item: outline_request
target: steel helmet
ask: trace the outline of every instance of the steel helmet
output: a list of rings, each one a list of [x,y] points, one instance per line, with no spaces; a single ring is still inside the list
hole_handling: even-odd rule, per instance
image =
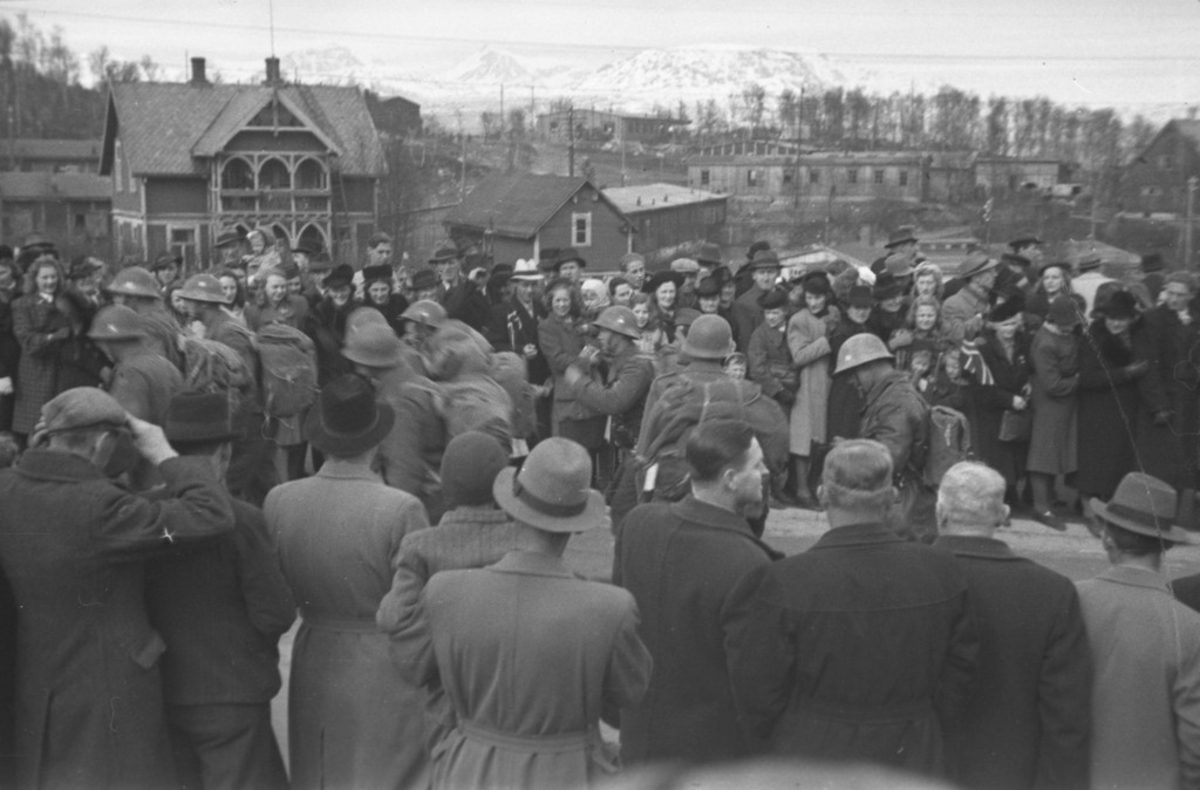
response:
[[[723,359],[736,351],[729,323],[721,316],[707,313],[695,319],[690,328],[681,348],[681,353],[693,359]]]
[[[446,310],[439,304],[431,300],[419,300],[408,307],[401,316],[402,319],[409,320],[434,328],[440,327],[448,318]]]
[[[142,319],[129,307],[122,305],[111,305],[103,308],[94,316],[87,336],[95,340],[111,341],[140,339],[145,336]]]
[[[405,358],[403,344],[387,323],[362,326],[354,334],[348,333],[341,354],[352,362],[370,367],[383,368],[393,368],[403,363]]]
[[[176,293],[181,298],[199,302],[221,304],[229,304],[232,300],[226,296],[219,281],[215,276],[207,274],[199,274],[191,276]]]
[[[111,283],[105,289],[110,293],[138,296],[161,299],[162,296],[158,281],[151,272],[140,266],[128,266],[116,273]]]
[[[835,373],[841,373],[874,361],[883,359],[894,360],[894,356],[878,336],[870,333],[859,333],[846,340],[839,351]]]
[[[608,330],[635,340],[639,339],[640,333],[637,327],[635,315],[630,308],[622,306],[611,306],[604,309],[593,323],[595,327]]]

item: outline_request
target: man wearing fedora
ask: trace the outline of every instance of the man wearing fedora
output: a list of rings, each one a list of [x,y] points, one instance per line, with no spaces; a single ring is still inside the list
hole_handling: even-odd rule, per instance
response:
[[[227,532],[234,526],[229,498],[207,462],[179,456],[168,443],[161,428],[130,416],[111,396],[93,387],[68,389],[44,405],[30,446],[16,467],[0,472],[0,562],[20,612],[17,637],[16,755],[17,787],[69,787],[83,784],[110,787],[165,787],[175,784],[164,715],[159,662],[165,643],[147,620],[143,561],[174,544]],[[167,485],[163,496],[153,503],[111,482],[140,455],[155,465]]]
[[[241,260],[248,251],[248,246],[243,235],[236,229],[230,229],[219,232],[213,246],[217,256],[215,263],[215,268],[231,268],[245,270]]]
[[[233,499],[233,530],[216,538],[185,547],[174,547],[146,563],[146,597],[150,620],[168,647],[163,657],[163,692],[179,787],[193,788],[287,788],[287,776],[271,722],[271,701],[280,688],[278,641],[295,620],[295,602],[275,559],[275,548],[261,510],[243,501]],[[205,461],[222,481],[230,460],[231,441],[239,435],[232,423],[228,399],[217,393],[184,392],[171,399],[165,422],[165,435],[181,456]]]
[[[896,258],[908,259],[914,267],[921,261],[918,255],[918,242],[913,225],[902,225],[889,234],[888,242],[884,246],[888,253],[873,261],[870,268],[877,275],[885,271],[887,267],[887,261]]]
[[[462,255],[453,244],[447,244],[437,250],[429,262],[434,267],[439,283],[437,300],[445,309],[448,317],[462,321],[478,331],[483,331],[490,315],[490,306],[480,287],[462,274]]]
[[[690,471],[690,494],[680,502],[643,504],[632,511],[618,535],[615,551],[619,558],[613,580],[633,594],[644,619],[639,631],[656,664],[647,695],[640,707],[621,711],[622,758],[628,764],[675,760],[696,763],[728,761],[749,756],[752,752],[738,726],[738,715],[731,693],[722,615],[732,589],[747,573],[781,556],[755,536],[743,513],[762,499],[763,452],[750,425],[740,420],[718,419],[699,423],[686,442],[686,458]]]
[[[435,756],[432,768],[433,788],[486,787],[560,788],[593,786],[615,768],[599,733],[600,718],[613,723],[617,709],[637,706],[649,683],[652,659],[637,634],[638,612],[632,595],[616,586],[580,580],[561,558],[571,534],[606,525],[604,497],[589,488],[592,472],[587,450],[570,440],[555,436],[536,445],[520,471],[504,468],[494,482],[493,497],[516,523],[520,547],[486,569],[446,571],[430,578],[418,613],[428,626],[428,637],[394,644],[409,679],[423,685],[438,678],[451,702],[456,724]]]
[[[934,547],[954,553],[965,576],[980,643],[975,689],[959,725],[947,735],[955,767],[950,777],[965,788],[1087,788],[1088,782],[1092,661],[1075,585],[1065,577],[1013,552],[993,534],[1007,517],[1004,476],[979,462],[961,462],[948,469],[939,486],[937,508],[939,536]]]
[[[537,288],[544,278],[533,258],[517,260],[512,274],[513,294],[507,302],[498,308],[505,311],[505,327],[507,336],[502,343],[496,346],[497,350],[509,350],[521,356],[526,366],[527,380],[533,391],[537,421],[537,432],[534,438],[551,435],[551,401],[549,397],[552,377],[550,367],[539,345],[538,327],[545,314],[545,310],[540,300],[536,298]]]
[[[578,286],[583,278],[584,271],[587,266],[587,262],[582,256],[577,249],[569,247],[559,251],[554,260],[552,267],[555,276],[565,279]]]
[[[1187,532],[1175,525],[1176,491],[1164,482],[1143,473],[1131,473],[1122,480],[1109,503],[1091,499],[1091,506],[1103,528],[1101,542],[1113,567],[1093,579],[1076,583],[1096,669],[1092,688],[1091,787],[1200,787],[1200,614],[1174,599],[1163,569],[1163,555],[1171,546],[1193,542]]]
[[[942,306],[941,315],[945,336],[954,343],[975,339],[983,329],[989,309],[989,298],[996,280],[997,260],[980,251],[974,251],[960,264],[957,277],[965,284],[958,292],[946,299]]]
[[[760,305],[760,299],[774,288],[781,268],[777,255],[769,249],[757,251],[747,266],[752,276],[753,286],[734,301],[731,314],[731,325],[738,351],[748,353],[750,339],[754,331],[763,321],[763,309]]]
[[[344,374],[323,387],[306,423],[307,439],[327,457],[316,476],[283,484],[270,491],[263,512],[277,543],[280,566],[299,606],[302,622],[293,648],[289,694],[289,751],[292,787],[416,787],[425,780],[423,701],[416,688],[406,683],[389,656],[388,636],[376,630],[375,613],[389,588],[403,537],[428,526],[424,508],[416,497],[387,485],[372,466],[377,450],[396,422],[391,406],[377,402],[375,390],[365,377]]]

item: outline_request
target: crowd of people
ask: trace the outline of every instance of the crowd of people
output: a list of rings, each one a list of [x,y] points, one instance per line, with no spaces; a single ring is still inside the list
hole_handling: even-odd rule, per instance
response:
[[[0,785],[134,787],[579,787],[598,784],[624,764],[626,786],[689,787],[711,766],[773,756],[816,765],[884,767],[973,787],[1194,786],[1200,770],[1200,578],[1167,584],[1161,555],[1189,538],[1195,506],[1200,340],[1194,277],[1149,257],[1132,277],[1106,278],[1098,256],[1043,259],[1038,238],[1016,238],[1001,257],[973,251],[951,273],[920,257],[912,229],[900,228],[870,268],[840,262],[793,271],[762,241],[733,263],[711,243],[653,273],[639,254],[592,263],[572,248],[546,260],[490,263],[478,249],[445,244],[422,266],[394,256],[390,237],[373,234],[361,268],[260,231],[220,234],[211,267],[189,274],[173,254],[118,269],[89,256],[65,264],[44,237],[0,256],[0,462],[0,696]],[[1078,516],[1102,542],[1114,568],[1080,586],[1015,554],[994,536],[1017,509],[1056,531]],[[830,529],[811,550],[785,559],[762,537],[769,509],[820,509]],[[562,559],[570,535],[608,525],[616,538],[611,581],[582,581]],[[288,690],[287,768],[269,706],[281,686],[278,644],[297,619]],[[937,436],[955,426],[968,438],[950,460]]]

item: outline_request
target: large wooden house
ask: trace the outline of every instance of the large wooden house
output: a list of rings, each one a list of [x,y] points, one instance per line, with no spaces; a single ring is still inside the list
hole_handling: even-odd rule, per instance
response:
[[[119,258],[150,260],[163,251],[176,252],[191,270],[210,261],[213,242],[222,230],[263,228],[292,243],[303,240],[331,252],[337,262],[360,262],[376,223],[378,182],[387,169],[384,154],[361,90],[351,87],[287,84],[281,79],[278,58],[267,58],[267,79],[260,85],[213,84],[206,79],[203,58],[193,58],[193,74],[188,83],[120,83],[110,87],[100,173],[112,179],[115,252]]]

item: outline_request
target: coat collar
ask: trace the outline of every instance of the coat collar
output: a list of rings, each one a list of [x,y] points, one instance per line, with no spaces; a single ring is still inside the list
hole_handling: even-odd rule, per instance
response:
[[[882,523],[865,523],[845,526],[831,529],[822,536],[818,540],[809,550],[814,550],[854,546],[877,545],[892,543],[905,543],[904,539]]]
[[[526,551],[518,549],[508,552],[500,561],[489,567],[492,572],[577,579],[580,578],[568,569],[562,558],[540,553]]]
[[[1122,565],[1115,565],[1096,577],[1096,580],[1128,586],[1157,590],[1170,595],[1167,578],[1161,573],[1146,569]]]
[[[25,452],[22,456],[17,468],[18,473],[24,476],[38,479],[70,482],[106,479],[102,471],[84,458],[64,451],[45,449],[33,449]]]
[[[442,516],[438,526],[453,523],[495,524],[508,523],[513,519],[505,512],[497,508],[473,507],[459,507],[446,512]]]
[[[373,471],[367,466],[351,462],[328,455],[316,476],[332,479],[351,479],[368,480],[383,483],[382,478],[377,472]]]
[[[682,500],[670,506],[671,511],[678,517],[687,522],[709,528],[729,530],[752,536],[749,524],[743,517],[733,512],[699,500],[690,494]]]
[[[1017,560],[1022,559],[1005,543],[997,539],[979,536],[955,535],[940,535],[935,542],[933,546],[948,550],[956,555],[970,557],[999,560]]]

